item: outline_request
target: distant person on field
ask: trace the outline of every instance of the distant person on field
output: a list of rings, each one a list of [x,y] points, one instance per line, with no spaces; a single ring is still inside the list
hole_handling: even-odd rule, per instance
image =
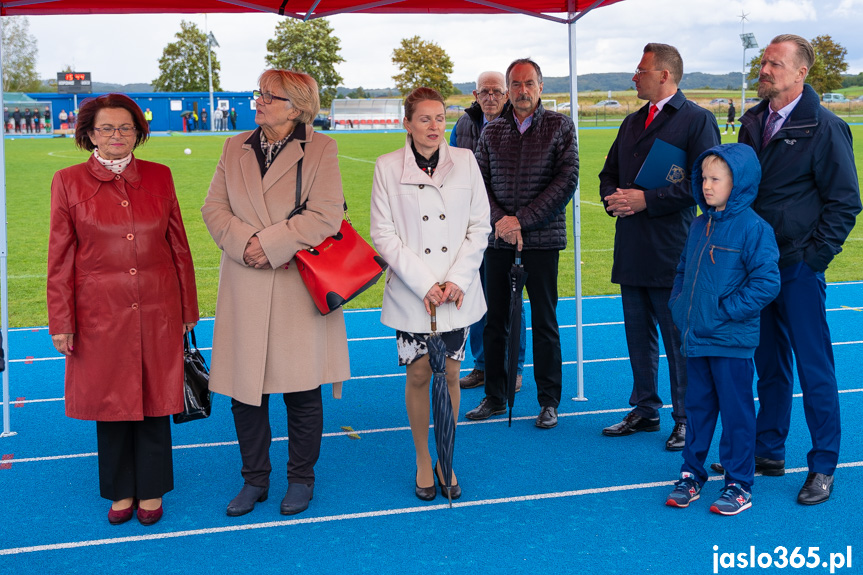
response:
[[[58,119],[61,125],[61,129],[63,129],[62,124],[66,123],[66,129],[70,128],[69,127],[68,120],[68,116],[67,112],[63,109],[61,109],[61,111],[58,115]]]
[[[10,117],[10,113],[8,109],[8,107],[4,107],[3,116],[3,127],[4,131],[8,131],[9,129]]]
[[[46,133],[51,131],[51,113],[50,108],[46,105],[43,115],[44,124]]]
[[[207,130],[208,111],[205,106],[202,110],[200,118],[201,122],[201,130]],[[198,128],[198,122],[199,118],[197,113],[193,112],[194,123],[196,131]]]
[[[727,134],[730,126],[732,134],[736,133],[735,132],[735,116],[736,112],[733,100],[729,101],[729,106],[725,131],[722,132],[723,135]]]
[[[213,125],[214,131],[222,131],[222,126],[223,114],[221,108],[216,108],[213,113]]]
[[[653,432],[660,430],[659,411],[664,404],[658,392],[659,353],[658,340],[661,333],[667,357],[674,428],[665,443],[665,450],[678,451],[684,448],[686,433],[686,365],[680,351],[680,335],[671,317],[668,304],[677,266],[695,210],[689,179],[694,160],[706,150],[721,143],[715,115],[686,98],[678,87],[683,75],[683,61],[677,49],[667,44],[651,43],[646,45],[633,77],[638,98],[648,101],[643,107],[625,118],[600,174],[600,195],[610,216],[615,217],[614,257],[611,281],[620,285],[625,331],[633,379],[629,403],[633,408],[621,422],[605,428],[601,433],[611,437],[627,436],[640,431]],[[633,183],[657,139],[672,145],[686,152],[685,165],[671,171],[667,185],[645,190]]]
[[[153,114],[150,108],[146,108],[144,112],[144,117],[147,122],[149,128],[153,119]]]
[[[669,306],[682,338],[682,351],[686,358],[688,382],[686,396],[686,407],[688,427],[680,476],[666,502],[669,507],[686,507],[697,498],[708,477],[704,464],[711,444],[718,416],[723,420],[719,450],[720,460],[726,471],[724,488],[709,510],[722,515],[734,515],[750,507],[755,468],[754,460],[755,440],[754,367],[753,358],[758,341],[761,309],[774,299],[780,288],[778,250],[772,228],[750,208],[757,194],[761,171],[757,156],[750,147],[739,144],[725,144],[710,149],[696,160],[691,179],[693,196],[703,213],[691,225],[686,246],[678,264]]]
[[[30,108],[25,108],[23,117],[25,129],[26,133],[32,133],[33,129],[32,118],[32,113]]]
[[[487,71],[479,74],[473,94],[476,99],[456,123],[451,133],[449,142],[451,146],[465,148],[475,152],[480,135],[485,126],[510,108],[504,76],[501,72]],[[483,334],[485,323],[485,314],[481,319],[471,326],[469,333],[469,344],[474,362],[474,368],[468,375],[460,379],[460,388],[467,389],[483,386],[485,377],[485,358],[483,344]],[[526,344],[526,322],[522,305],[522,322],[516,391],[520,391]],[[485,291],[485,265],[480,266],[480,278]]]
[[[23,118],[19,108],[15,106],[15,110],[12,114],[12,121],[14,125],[13,127],[15,133],[21,133],[22,130],[21,127],[23,124]]]
[[[237,114],[236,109],[232,107],[230,111],[229,116],[231,126],[231,130],[234,131],[236,130],[237,120]]]

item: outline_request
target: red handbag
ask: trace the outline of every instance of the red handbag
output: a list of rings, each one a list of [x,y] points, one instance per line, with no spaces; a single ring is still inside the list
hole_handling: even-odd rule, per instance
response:
[[[347,203],[344,207],[345,215],[337,234],[324,240],[320,245],[296,252],[295,258],[299,272],[316,306],[322,315],[332,312],[351,300],[375,284],[388,267],[386,263],[352,226],[347,213]],[[288,219],[304,210],[306,203],[300,204],[302,176],[302,157],[297,167],[296,206],[292,212],[288,215]]]

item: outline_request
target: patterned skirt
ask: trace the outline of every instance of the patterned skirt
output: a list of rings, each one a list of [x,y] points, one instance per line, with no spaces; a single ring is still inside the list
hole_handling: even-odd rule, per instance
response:
[[[427,340],[431,334],[425,333],[414,333],[396,330],[399,366],[407,366],[428,353]],[[446,357],[460,362],[464,360],[469,328],[462,328],[456,330],[439,334],[446,347]]]

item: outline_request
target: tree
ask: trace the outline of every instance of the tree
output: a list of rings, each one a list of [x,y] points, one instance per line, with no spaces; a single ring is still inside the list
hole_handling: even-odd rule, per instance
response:
[[[42,90],[42,83],[36,71],[36,64],[38,52],[37,41],[29,32],[29,22],[26,17],[16,16],[8,16],[3,18],[2,51],[2,90],[9,92],[36,92]]]
[[[454,70],[452,61],[443,49],[435,43],[423,40],[418,35],[408,39],[401,39],[401,47],[393,50],[392,62],[397,65],[401,72],[393,77],[397,87],[403,96],[416,88],[423,86],[435,89],[445,98],[455,93],[455,88],[448,76]]]
[[[180,92],[209,91],[207,63],[207,52],[209,48],[212,62],[212,78],[214,91],[221,91],[219,76],[220,65],[214,51],[209,46],[207,36],[193,23],[182,20],[181,25],[181,31],[175,34],[177,41],[169,44],[165,47],[159,62],[160,76],[151,83],[155,92]]]
[[[806,82],[812,85],[813,89],[820,94],[842,87],[842,73],[847,70],[848,65],[845,59],[847,51],[843,46],[834,42],[828,34],[817,37],[810,41],[815,53],[815,63],[809,71],[807,77]],[[753,87],[757,87],[757,81],[760,71],[760,65],[764,52],[763,48],[757,56],[750,60],[750,69],[747,77]]]
[[[373,97],[368,93],[360,86],[355,90],[347,94],[345,98],[356,99],[364,99]]]
[[[326,19],[321,18],[303,22],[291,19],[285,19],[277,25],[275,37],[267,41],[266,47],[269,53],[265,57],[266,62],[274,68],[299,70],[310,75],[318,82],[321,108],[328,108],[337,94],[337,88],[344,79],[335,71],[335,65],[345,61],[340,55],[340,39],[333,34],[334,30]]]
[[[829,35],[822,35],[810,40],[816,55],[815,63],[809,72],[807,80],[819,95],[842,87],[842,74],[847,70],[848,65],[845,59],[847,52],[846,48],[833,41]]]

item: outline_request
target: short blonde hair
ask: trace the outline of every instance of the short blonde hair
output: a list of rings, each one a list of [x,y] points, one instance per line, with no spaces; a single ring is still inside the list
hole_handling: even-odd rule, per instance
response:
[[[301,112],[296,120],[308,125],[312,124],[320,109],[320,98],[316,81],[309,75],[303,72],[292,70],[271,69],[265,71],[260,77],[258,82],[262,91],[270,91],[273,86],[279,86],[286,94],[294,108]]]
[[[715,164],[726,169],[733,177],[730,167],[724,158],[716,154],[710,154],[703,159],[701,166],[702,171],[707,168]]]

